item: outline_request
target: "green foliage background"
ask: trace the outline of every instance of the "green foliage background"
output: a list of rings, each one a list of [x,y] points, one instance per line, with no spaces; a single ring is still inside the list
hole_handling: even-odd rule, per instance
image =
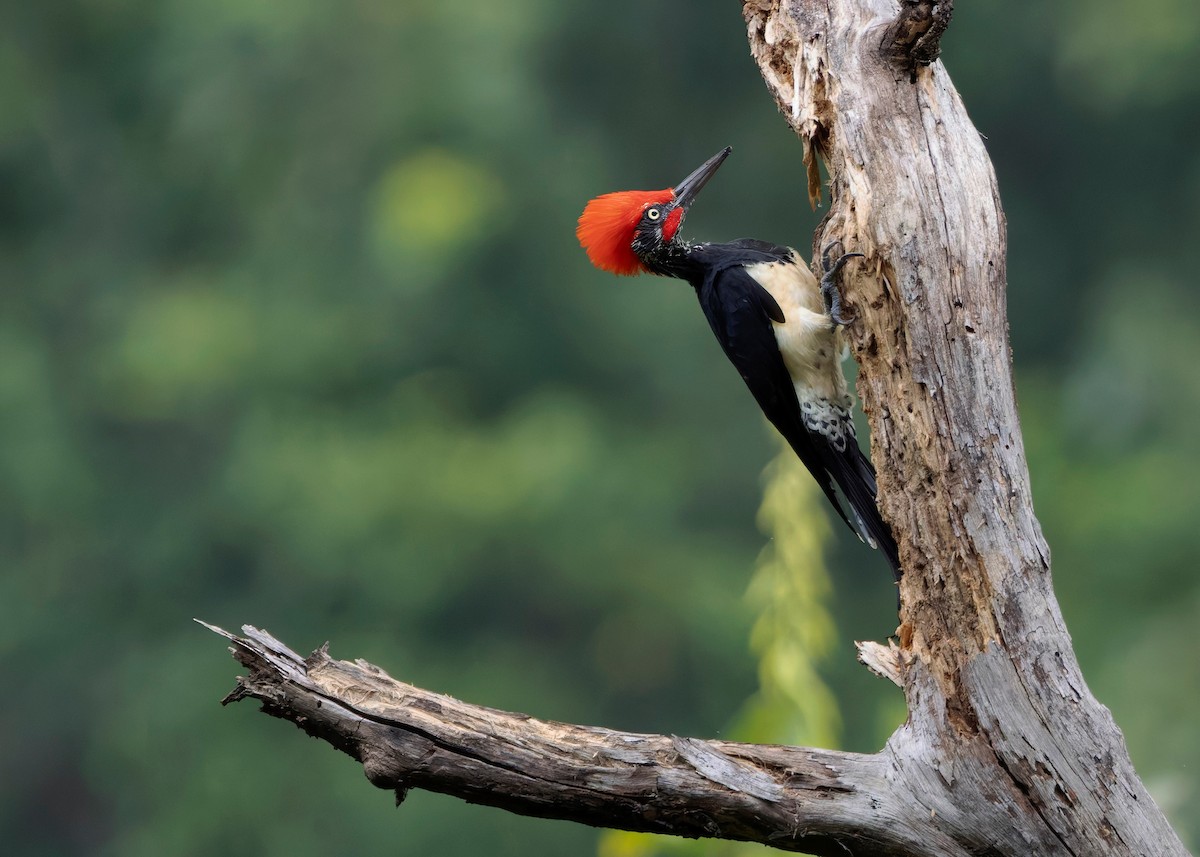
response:
[[[702,736],[777,729],[873,750],[902,716],[897,696],[854,663],[851,639],[881,639],[895,626],[887,568],[835,527],[828,600],[819,567],[746,590],[765,539],[754,521],[772,441],[682,285],[647,279],[618,281],[590,269],[572,237],[576,215],[589,196],[622,187],[665,187],[726,143],[736,152],[688,221],[691,236],[760,237],[807,248],[816,216],[806,210],[799,150],[749,61],[738,3],[707,0],[602,3],[377,0],[0,0],[0,663],[7,692],[0,708],[0,831],[8,853],[28,855],[592,854],[597,834],[569,824],[524,819],[415,792],[398,812],[352,763],[245,706],[216,707],[236,671],[218,640],[189,621],[255,622],[302,649],[332,639],[334,656],[368,658],[406,680],[483,703],[571,721]],[[1200,308],[1190,250],[1200,232],[1200,7],[1188,0],[1064,0],[1060,3],[959,4],[944,58],[994,156],[1010,224],[1010,310],[1018,391],[1039,513],[1053,551],[1056,585],[1089,682],[1123,727],[1139,770],[1191,843],[1200,842],[1200,661],[1194,655],[1200,544]],[[796,688],[772,678],[772,663],[819,673],[793,724],[770,705]],[[796,597],[790,616],[762,592]]]

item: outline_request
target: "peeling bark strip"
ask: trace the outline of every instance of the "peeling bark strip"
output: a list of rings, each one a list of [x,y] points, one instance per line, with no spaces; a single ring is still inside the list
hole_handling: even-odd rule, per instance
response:
[[[900,18],[891,0],[744,0],[751,49],[769,89],[804,144],[812,197],[820,197],[819,159],[829,167],[832,206],[813,241],[815,251],[835,240],[866,257],[847,280],[848,337],[860,364],[859,391],[870,422],[882,511],[897,537],[904,568],[899,646],[859,645],[864,664],[904,688],[910,718],[875,755],[632,734],[544,721],[472,705],[397,682],[369,663],[334,661],[323,648],[305,660],[266,633],[246,626],[243,638],[212,628],[233,642],[233,654],[251,672],[224,701],[258,698],[267,713],[293,722],[361,762],[371,782],[402,797],[408,788],[428,789],[526,814],[632,830],[756,841],[784,850],[857,857],[976,857],[1183,855],[1187,853],[1133,771],[1120,731],[1085,685],[1051,587],[1048,552],[1033,511],[1011,380],[1005,309],[1005,226],[990,160],[940,62],[931,62],[951,5],[902,1]],[[894,53],[899,43],[915,63],[913,76],[895,74]]]

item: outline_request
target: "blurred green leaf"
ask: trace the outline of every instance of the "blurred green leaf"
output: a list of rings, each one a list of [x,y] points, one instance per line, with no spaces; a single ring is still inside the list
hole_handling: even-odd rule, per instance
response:
[[[419,291],[433,286],[428,280],[445,257],[481,241],[486,236],[489,223],[503,205],[503,194],[499,180],[478,165],[438,149],[430,149],[412,155],[388,169],[379,183],[373,220],[373,244],[376,255],[401,288]]]

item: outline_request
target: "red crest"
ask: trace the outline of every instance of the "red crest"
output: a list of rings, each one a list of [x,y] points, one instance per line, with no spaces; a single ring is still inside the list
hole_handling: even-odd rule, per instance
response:
[[[632,248],[637,226],[646,208],[654,204],[667,204],[674,200],[672,189],[656,191],[628,191],[611,193],[595,198],[588,203],[579,219],[576,235],[592,263],[598,268],[619,275],[631,275],[643,273],[647,270]]]

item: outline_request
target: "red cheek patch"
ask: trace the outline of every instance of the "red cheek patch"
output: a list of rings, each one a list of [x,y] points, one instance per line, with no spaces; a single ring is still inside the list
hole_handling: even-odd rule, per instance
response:
[[[662,233],[664,241],[669,242],[673,239],[681,224],[685,211],[681,208],[674,208],[668,215],[662,226]]]

